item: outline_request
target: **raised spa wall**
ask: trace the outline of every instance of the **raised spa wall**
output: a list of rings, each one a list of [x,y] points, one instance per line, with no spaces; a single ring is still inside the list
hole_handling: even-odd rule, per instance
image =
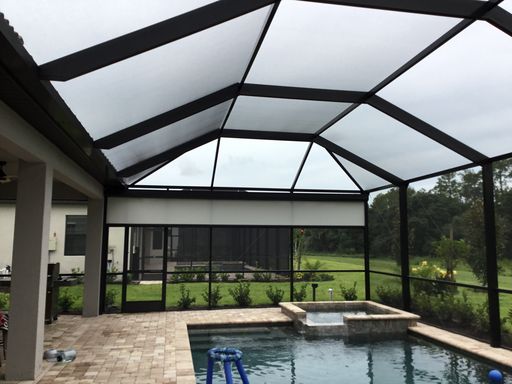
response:
[[[316,302],[302,302],[280,303],[281,312],[292,319],[295,327],[298,331],[310,335],[316,335],[321,336],[332,335],[355,336],[384,336],[401,334],[405,334],[408,328],[416,325],[420,317],[414,314],[397,309],[371,301],[318,301]],[[347,314],[343,316],[343,324],[312,324],[307,322],[307,312],[343,312],[345,311],[365,311],[370,314]]]

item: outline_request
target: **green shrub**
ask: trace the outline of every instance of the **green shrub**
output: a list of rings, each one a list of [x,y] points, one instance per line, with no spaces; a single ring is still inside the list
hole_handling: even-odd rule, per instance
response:
[[[219,303],[223,296],[220,294],[221,286],[219,285],[214,286],[212,289],[210,297],[208,294],[208,289],[204,289],[203,293],[202,291],[202,296],[205,302],[206,301],[212,307],[217,307]]]
[[[254,272],[253,275],[253,280],[259,282],[267,282],[272,280],[272,274],[268,272]]]
[[[242,273],[235,273],[235,281],[242,281],[244,278],[244,274]]]
[[[113,307],[115,303],[116,298],[118,294],[118,292],[117,291],[113,289],[108,289],[105,295],[105,307],[108,309]]]
[[[65,289],[62,289],[58,299],[58,305],[61,311],[65,313],[69,311],[72,307],[78,297],[74,295],[71,294],[69,290]]]
[[[416,277],[433,280],[436,281],[427,281],[411,279],[411,285],[415,293],[420,294],[424,293],[428,295],[453,295],[456,293],[457,287],[452,285],[442,283],[442,281],[454,281],[453,276],[457,273],[454,270],[452,274],[448,274],[448,273],[434,264],[430,264],[426,261],[423,261],[416,266],[411,268],[411,276]]]
[[[357,300],[357,293],[356,288],[357,282],[354,282],[353,286],[349,288],[344,288],[346,287],[342,284],[340,284],[341,295],[343,296],[346,301],[352,301]]]
[[[0,292],[0,310],[8,310],[10,305],[10,294],[8,293]]]
[[[317,280],[320,281],[332,281],[336,278],[332,275],[327,273],[320,273],[319,275],[318,273]]]
[[[301,285],[299,290],[296,290],[295,286],[293,289],[293,297],[295,301],[300,302],[304,301],[307,295],[307,288],[308,284],[307,283]]]
[[[304,281],[314,281],[319,279],[318,274],[314,271],[316,271],[320,270],[323,265],[323,263],[318,260],[317,260],[313,263],[308,260],[307,259],[304,263],[303,271],[302,272]]]
[[[202,282],[206,280],[206,273],[204,272],[197,272],[196,275],[196,281]]]
[[[191,270],[181,273],[181,280],[179,281],[186,282],[192,282],[196,276],[196,274],[191,268]]]
[[[219,276],[220,276],[220,280],[223,282],[228,282],[229,280],[229,274],[227,273],[220,273]]]
[[[211,281],[214,282],[218,280],[219,278],[219,274],[215,272],[211,272],[210,277]]]
[[[276,306],[282,301],[284,294],[284,290],[281,289],[277,287],[273,287],[272,285],[269,285],[266,291],[266,293],[267,297],[271,300],[272,304]]]
[[[376,292],[379,298],[381,303],[394,307],[398,308],[402,307],[402,293],[399,288],[395,288],[391,286],[380,286],[380,285],[376,287]]]
[[[180,287],[180,298],[179,298],[177,303],[179,308],[183,310],[190,308],[190,307],[194,302],[195,304],[196,298],[194,297],[190,297],[190,291],[189,289],[185,289],[185,285],[181,284]]]
[[[252,300],[250,296],[250,284],[246,282],[240,282],[233,288],[228,289],[229,294],[233,297],[234,301],[241,307],[247,307],[251,305]]]

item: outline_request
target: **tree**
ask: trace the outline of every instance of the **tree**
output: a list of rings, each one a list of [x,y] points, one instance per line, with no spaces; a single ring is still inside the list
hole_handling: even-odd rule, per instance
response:
[[[438,177],[435,187],[433,189],[434,193],[451,199],[455,199],[460,200],[460,184],[457,179],[456,173],[448,173]]]
[[[440,240],[434,243],[435,252],[436,256],[440,258],[443,262],[446,270],[445,280],[455,281],[455,274],[454,272],[458,262],[461,260],[466,258],[469,253],[469,247],[464,240],[454,240],[443,236]]]

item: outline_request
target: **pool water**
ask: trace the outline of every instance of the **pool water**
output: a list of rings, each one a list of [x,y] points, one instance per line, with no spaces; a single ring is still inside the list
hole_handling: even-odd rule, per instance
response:
[[[326,324],[333,325],[340,325],[344,324],[343,315],[368,315],[369,313],[363,310],[358,311],[349,311],[327,312],[306,312],[306,321],[308,324],[315,325],[319,324],[326,325]]]
[[[190,339],[197,383],[206,383],[207,352],[209,348],[228,346],[238,348],[244,352],[243,363],[251,384],[328,384],[338,383],[361,384],[434,384],[483,384],[488,382],[487,373],[493,367],[417,338],[409,337],[401,339],[364,342],[350,342],[338,337],[306,338],[298,334],[292,328],[275,328],[269,329],[223,330],[223,333],[190,333]],[[214,383],[225,383],[221,370],[219,366],[215,367]],[[235,382],[240,382],[236,367],[233,367]],[[504,383],[512,384],[506,374]]]

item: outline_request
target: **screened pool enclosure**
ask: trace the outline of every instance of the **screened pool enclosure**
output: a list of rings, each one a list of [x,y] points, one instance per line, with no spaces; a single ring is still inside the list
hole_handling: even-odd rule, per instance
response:
[[[283,291],[283,300],[312,299],[312,284],[318,284],[317,300],[327,299],[328,288],[335,289],[338,300],[347,292],[416,312],[429,322],[488,341],[490,345],[512,347],[512,97],[512,0],[300,0],[64,1],[51,2],[0,0],[0,68],[2,101],[105,187],[100,310],[142,311],[176,308],[187,289],[194,297],[193,308],[238,305],[228,292],[249,283],[253,293],[252,305],[266,305],[267,289]],[[113,260],[113,246],[122,256]]]

